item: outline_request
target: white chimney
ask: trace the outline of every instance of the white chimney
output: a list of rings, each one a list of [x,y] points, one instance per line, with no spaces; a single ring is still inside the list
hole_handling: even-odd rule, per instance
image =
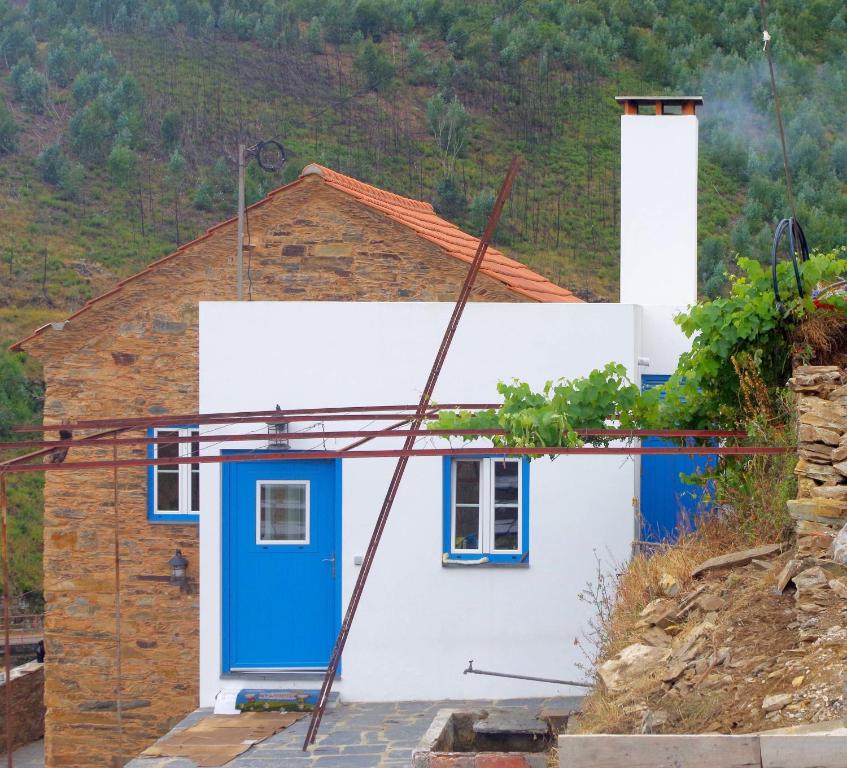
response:
[[[697,200],[698,122],[694,109],[703,102],[701,97],[616,97],[625,110],[621,118],[621,197],[620,302],[634,304],[687,306],[697,301]]]

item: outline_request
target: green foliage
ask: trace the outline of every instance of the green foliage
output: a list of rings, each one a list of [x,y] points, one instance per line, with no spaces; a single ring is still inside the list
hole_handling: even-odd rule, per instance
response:
[[[106,149],[112,138],[112,122],[103,98],[99,97],[74,114],[70,124],[70,130],[71,144],[75,152],[86,161],[92,163],[100,163],[105,159]]]
[[[5,154],[9,154],[15,151],[17,144],[17,136],[19,129],[14,117],[5,100],[0,97],[0,155]]]
[[[359,48],[354,61],[354,67],[365,77],[368,89],[375,91],[384,91],[394,78],[394,68],[386,53],[370,40],[366,40]]]
[[[319,54],[323,52],[323,33],[321,21],[319,17],[315,16],[311,20],[307,31],[306,40],[307,47],[310,52],[314,54]]]
[[[4,30],[0,30],[0,54],[6,67],[11,67],[24,57],[33,60],[36,54],[36,41],[25,22],[19,20],[13,22]]]
[[[67,171],[68,165],[68,161],[59,143],[54,143],[45,148],[38,156],[37,161],[37,167],[42,179],[46,182],[55,186],[60,186]]]
[[[847,301],[837,296],[826,299],[833,309],[817,309],[809,295],[816,286],[829,285],[847,273],[847,257],[840,251],[828,254],[816,254],[800,266],[806,297],[799,297],[791,264],[779,263],[777,273],[782,305],[778,305],[772,288],[770,272],[752,259],[739,259],[740,276],[732,278],[729,296],[701,302],[677,317],[677,323],[691,340],[691,350],[681,356],[676,370],[665,385],[642,393],[627,379],[624,367],[611,363],[581,379],[546,384],[540,394],[521,381],[497,386],[505,401],[497,412],[487,411],[480,414],[444,413],[431,425],[442,429],[499,426],[509,433],[495,444],[524,447],[571,445],[580,443],[572,431],[581,428],[599,428],[615,424],[623,428],[672,428],[705,429],[736,428],[747,420],[739,369],[754,369],[769,401],[762,405],[775,411],[790,373],[793,353],[791,333],[811,312],[836,311],[847,313]]]
[[[118,187],[125,190],[132,188],[136,182],[138,174],[138,158],[135,152],[127,146],[118,143],[112,148],[108,160],[108,169],[111,180]]]
[[[449,101],[440,93],[436,93],[426,103],[426,115],[427,125],[434,138],[441,153],[444,171],[447,176],[452,176],[455,170],[456,161],[462,153],[467,142],[470,124],[470,117],[467,111],[455,95]]]
[[[477,235],[481,235],[485,227],[496,202],[496,196],[492,190],[488,189],[484,189],[474,196],[469,208],[469,216],[470,228],[473,233]]]
[[[163,115],[160,127],[160,134],[162,145],[166,151],[171,152],[179,145],[181,139],[183,127],[183,123],[181,115],[177,111],[170,110]]]
[[[10,430],[13,425],[33,422],[39,413],[43,394],[40,386],[29,379],[25,373],[21,355],[9,352],[4,349],[0,353],[0,439],[6,441],[15,439],[17,435]]]
[[[465,213],[467,206],[467,200],[460,185],[454,176],[444,176],[436,188],[433,200],[433,205],[437,213],[449,219],[454,220],[460,219]]]

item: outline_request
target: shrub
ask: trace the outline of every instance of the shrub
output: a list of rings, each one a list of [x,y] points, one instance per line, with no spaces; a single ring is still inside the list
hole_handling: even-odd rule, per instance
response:
[[[170,110],[163,115],[160,127],[160,135],[163,147],[167,151],[172,152],[179,143],[181,138],[183,127],[182,117],[177,111]]]
[[[36,165],[42,179],[46,182],[56,186],[60,186],[65,176],[68,166],[68,161],[59,143],[54,143],[43,150],[38,156],[36,161]]]
[[[17,135],[19,128],[4,99],[0,98],[0,154],[8,154],[15,151],[17,144]]]
[[[365,76],[368,89],[376,91],[384,90],[390,83],[394,75],[394,68],[384,51],[369,40],[361,45],[354,61],[355,68]]]
[[[436,189],[433,201],[433,206],[438,213],[450,219],[460,219],[464,214],[467,207],[467,201],[461,188],[454,176],[445,176],[439,183]]]
[[[43,113],[46,107],[48,88],[48,83],[46,78],[43,74],[31,68],[22,74],[19,85],[20,96],[25,108],[30,112],[37,114]]]
[[[103,96],[97,98],[74,115],[70,123],[71,144],[75,153],[87,162],[96,163],[103,163],[108,156],[108,151],[114,132],[114,124],[110,114],[104,103]]]

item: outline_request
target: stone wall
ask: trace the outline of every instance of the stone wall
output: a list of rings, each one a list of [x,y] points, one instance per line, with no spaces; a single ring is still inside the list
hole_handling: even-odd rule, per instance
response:
[[[167,576],[169,559],[179,547],[189,560],[189,576],[196,580],[198,558],[196,525],[148,523],[146,469],[119,471],[47,472],[45,485],[44,562],[47,726],[45,740],[46,766],[108,766],[114,757],[131,757],[198,705],[198,598],[169,585],[143,580],[145,576]],[[45,363],[45,422],[196,412],[198,406],[197,321],[199,300],[235,300],[235,223],[227,223],[99,301],[58,331],[50,329],[25,344],[25,349]],[[245,294],[257,300],[454,300],[466,273],[467,265],[314,177],[309,177],[249,213],[252,247],[245,251]],[[480,274],[473,300],[525,301],[497,281]],[[116,708],[117,636],[121,636],[123,714],[119,725]],[[115,525],[120,543],[120,627],[116,624]],[[111,458],[112,450],[74,450],[71,459]],[[141,448],[117,451],[120,458],[145,456]],[[279,328],[279,345],[297,328]]]
[[[817,554],[823,549],[828,549],[837,533],[847,522],[847,371],[834,366],[802,366],[795,369],[788,386],[795,392],[798,421],[798,461],[795,471],[798,477],[798,498],[788,502],[789,513],[795,522],[800,554]]]
[[[44,712],[44,665],[35,661],[11,669],[11,725],[13,748],[19,747],[41,738],[44,734],[45,717]],[[0,683],[0,753],[5,749],[6,710],[5,705],[5,683]]]

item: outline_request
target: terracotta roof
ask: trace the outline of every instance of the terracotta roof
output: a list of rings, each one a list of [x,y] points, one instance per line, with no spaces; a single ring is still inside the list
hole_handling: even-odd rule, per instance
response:
[[[450,255],[468,263],[472,261],[480,241],[438,216],[430,204],[393,194],[316,164],[309,164],[303,170],[300,176],[319,175],[327,185],[342,191],[393,219],[409,227],[419,235],[439,246]],[[519,262],[509,258],[493,247],[489,247],[480,271],[504,284],[515,292],[540,302],[582,302],[572,292],[553,283]]]
[[[278,195],[302,183],[306,176],[319,176],[327,185],[351,195],[355,199],[413,230],[420,236],[436,244],[448,254],[467,263],[471,262],[478,246],[479,240],[438,216],[430,204],[385,191],[319,165],[311,163],[305,167],[297,180],[270,192],[266,197],[250,206],[248,210],[259,208]],[[519,262],[509,258],[493,247],[489,247],[480,271],[504,284],[515,292],[539,302],[582,302],[572,292],[553,283]],[[13,345],[11,350],[21,350],[26,343],[52,327],[59,329],[94,305],[119,291],[124,285],[145,275],[160,265],[177,257],[221,228],[236,221],[234,217],[216,224],[196,239],[184,244],[172,253],[151,263],[144,269],[120,281],[110,290],[88,301],[65,321],[47,323]]]

